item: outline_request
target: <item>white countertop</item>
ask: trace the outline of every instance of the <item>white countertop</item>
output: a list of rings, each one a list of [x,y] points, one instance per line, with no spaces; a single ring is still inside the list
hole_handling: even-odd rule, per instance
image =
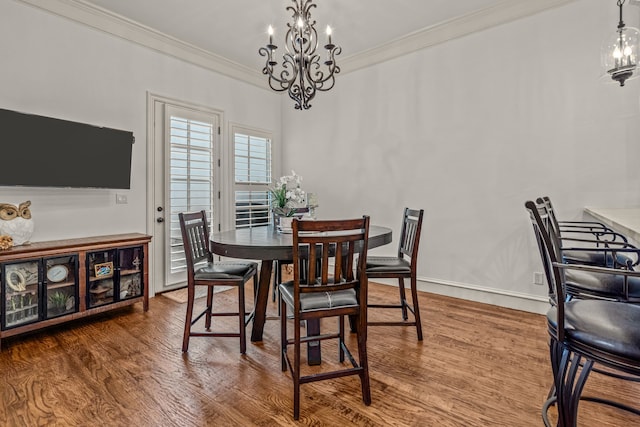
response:
[[[622,208],[604,208],[586,207],[584,212],[615,230],[628,237],[636,245],[640,244],[640,207]]]

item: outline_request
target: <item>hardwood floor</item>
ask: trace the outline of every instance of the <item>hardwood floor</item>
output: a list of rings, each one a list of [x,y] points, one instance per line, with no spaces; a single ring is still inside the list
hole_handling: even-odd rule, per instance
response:
[[[419,294],[423,316],[424,342],[417,342],[414,328],[370,327],[368,344],[373,404],[367,408],[362,402],[358,378],[350,377],[301,386],[301,421],[297,423],[292,420],[292,384],[288,373],[280,372],[278,320],[267,320],[263,343],[248,344],[247,355],[240,355],[237,338],[192,338],[188,354],[180,352],[185,305],[158,295],[150,301],[150,311],[144,314],[141,304],[112,313],[25,336],[3,340],[0,356],[1,383],[0,426],[88,426],[97,425],[120,426],[285,426],[290,425],[341,426],[541,426],[540,409],[551,384],[545,319],[538,315],[429,294]],[[580,426],[624,426],[640,424],[640,418],[585,401],[580,405]],[[627,402],[638,401],[640,386],[593,374],[588,383],[584,394],[616,396]],[[371,283],[369,296],[382,302],[395,300],[398,289]],[[337,363],[335,347],[323,344],[323,363]],[[231,307],[234,291],[215,295]],[[378,312],[378,316],[391,317],[397,312]]]

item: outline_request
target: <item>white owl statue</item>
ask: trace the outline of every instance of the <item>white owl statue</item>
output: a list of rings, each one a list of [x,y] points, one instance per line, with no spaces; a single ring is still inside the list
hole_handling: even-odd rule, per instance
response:
[[[21,245],[29,242],[34,230],[34,224],[29,207],[31,204],[30,200],[22,203],[17,207],[11,204],[4,203],[0,203],[0,236],[7,235],[13,238],[13,245]]]

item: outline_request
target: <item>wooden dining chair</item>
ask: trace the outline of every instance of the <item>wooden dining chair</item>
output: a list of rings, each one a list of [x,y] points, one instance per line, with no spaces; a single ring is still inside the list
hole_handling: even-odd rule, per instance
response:
[[[278,290],[278,286],[282,281],[284,269],[293,264],[293,260],[275,260],[273,265],[274,269],[274,276],[272,298],[273,302],[276,302],[277,298]],[[293,214],[296,218],[302,218],[304,215],[309,213],[309,207],[303,207],[299,208],[292,208]],[[272,214],[273,220],[273,226],[276,227],[276,217],[275,213]]]
[[[209,231],[206,214],[203,209],[201,212],[179,213],[179,219],[187,267],[187,283],[188,295],[182,351],[187,352],[190,337],[240,337],[240,351],[243,355],[246,351],[246,325],[251,319],[251,315],[245,312],[245,296],[244,285],[249,279],[253,278],[254,291],[257,286],[257,263],[246,261],[220,262],[215,263],[209,244]],[[213,295],[215,286],[230,286],[238,288],[238,312],[213,312]],[[239,319],[239,332],[211,332],[212,317],[228,317],[236,315]],[[206,306],[204,310],[194,318],[193,312],[196,286],[207,286]],[[204,331],[195,331],[191,328],[204,316],[205,318]]]
[[[294,387],[294,419],[298,420],[300,412],[300,384],[354,375],[360,376],[363,402],[369,406],[371,399],[366,343],[367,339],[367,301],[366,259],[368,243],[369,217],[365,216],[361,219],[311,221],[293,220],[293,280],[279,285],[280,297],[281,349],[281,367],[283,371],[290,370]],[[301,343],[330,340],[337,340],[339,365],[335,370],[325,369],[320,372],[314,370],[308,374],[301,374]],[[329,317],[338,318],[337,331],[313,336],[301,336],[301,321],[316,320]],[[358,362],[352,355],[345,340],[345,316],[350,316],[355,326],[358,351]],[[293,339],[287,336],[287,323],[290,316],[293,321]],[[288,349],[293,346],[293,359],[289,357]],[[349,361],[345,366],[345,354]],[[310,258],[318,262],[307,262]]]
[[[368,326],[415,326],[419,342],[423,339],[417,291],[417,260],[424,210],[405,208],[404,212],[397,256],[393,257],[368,256],[366,264],[367,278],[372,279],[378,278],[393,279],[398,279],[400,299],[399,304],[368,304],[368,308],[395,309],[401,309],[403,321],[375,321],[369,320]],[[410,280],[411,298],[411,304],[407,301],[404,282],[404,278]],[[413,316],[413,320],[409,320],[408,314],[409,310]]]

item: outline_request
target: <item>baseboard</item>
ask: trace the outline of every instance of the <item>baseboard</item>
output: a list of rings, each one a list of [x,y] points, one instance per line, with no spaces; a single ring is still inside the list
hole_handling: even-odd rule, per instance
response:
[[[429,278],[418,278],[418,290],[431,293],[478,302],[534,313],[543,314],[547,312],[549,305],[548,300],[544,297],[515,292],[460,283]],[[381,279],[375,279],[375,282],[388,285],[397,285],[397,280]],[[409,286],[406,280],[404,285]]]

